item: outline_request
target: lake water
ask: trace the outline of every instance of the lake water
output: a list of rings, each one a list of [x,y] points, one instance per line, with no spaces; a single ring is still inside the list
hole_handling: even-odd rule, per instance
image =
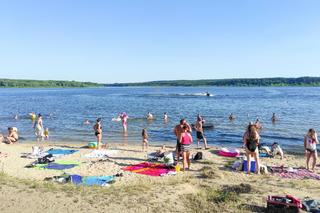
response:
[[[35,141],[31,120],[27,117],[28,113],[33,111],[44,115],[44,126],[49,128],[51,141],[63,141],[86,142],[95,140],[92,127],[97,116],[103,118],[103,141],[112,142],[121,142],[126,141],[130,143],[141,142],[141,128],[147,128],[151,144],[167,143],[174,144],[176,140],[171,129],[184,117],[193,124],[198,113],[204,116],[206,121],[214,124],[216,128],[205,131],[209,144],[232,146],[239,146],[242,142],[242,136],[248,123],[259,117],[264,127],[261,135],[263,144],[277,142],[285,146],[299,146],[303,144],[303,136],[309,128],[320,129],[320,88],[309,87],[251,88],[245,87],[241,88],[231,87],[159,87],[128,87],[122,88],[50,89],[0,89],[0,131],[5,134],[7,126],[17,126],[22,140]],[[128,135],[123,135],[121,123],[111,121],[112,118],[124,111],[129,115],[128,128]],[[150,111],[155,116],[156,120],[149,122],[142,118]],[[271,118],[273,111],[280,118],[276,124],[272,124]],[[162,119],[164,111],[169,114],[169,121],[165,124]],[[233,122],[228,121],[228,117],[231,112],[238,118]],[[93,123],[90,125],[83,125],[84,119],[88,119]],[[214,95],[209,98],[201,93],[208,92]],[[17,121],[13,119],[16,114],[20,117]]]

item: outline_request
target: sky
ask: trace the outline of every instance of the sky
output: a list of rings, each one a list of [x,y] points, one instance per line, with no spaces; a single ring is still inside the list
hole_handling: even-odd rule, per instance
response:
[[[158,80],[246,78],[278,77],[320,76],[320,1],[315,0],[148,0],[10,0],[0,0],[0,78],[54,80],[66,80],[89,81],[103,83],[139,82]]]

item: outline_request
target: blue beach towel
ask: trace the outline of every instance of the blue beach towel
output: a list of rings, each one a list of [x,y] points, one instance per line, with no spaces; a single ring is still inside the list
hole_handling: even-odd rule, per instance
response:
[[[76,152],[78,152],[78,150],[74,150],[58,149],[53,149],[53,148],[47,151],[48,154],[57,155],[67,155],[72,154]]]
[[[70,175],[71,179],[71,182],[76,185],[94,186],[103,186],[108,183],[114,180],[114,176],[91,176],[83,177],[79,175]]]
[[[114,180],[114,177],[112,176],[87,176],[89,177],[84,177],[83,180],[83,185],[92,186],[92,185],[103,186],[105,184]]]
[[[71,181],[72,183],[76,185],[80,185],[82,182],[82,176],[78,175],[70,175]]]
[[[43,167],[43,168],[47,169],[62,170],[74,168],[76,166],[78,166],[78,164],[63,164],[53,163],[49,163],[49,164]]]

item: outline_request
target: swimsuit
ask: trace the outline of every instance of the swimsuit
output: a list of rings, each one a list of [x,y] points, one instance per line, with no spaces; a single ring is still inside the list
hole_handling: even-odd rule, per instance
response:
[[[306,146],[306,150],[310,152],[311,153],[312,153],[316,152],[317,148],[316,147],[316,140],[311,138],[307,136],[306,141],[307,141]]]
[[[191,141],[189,135],[190,134],[186,134],[182,137],[181,146],[181,150],[184,152],[189,152],[190,150]]]
[[[202,140],[200,139],[204,139],[204,136],[202,132],[198,131],[196,133],[197,137],[196,135],[197,139]]]

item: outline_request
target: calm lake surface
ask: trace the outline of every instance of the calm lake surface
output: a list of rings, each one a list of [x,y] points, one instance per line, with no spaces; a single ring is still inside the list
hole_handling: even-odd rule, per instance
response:
[[[150,138],[150,143],[158,144],[162,143],[175,144],[175,138],[172,131],[173,127],[184,117],[191,123],[195,122],[198,113],[204,116],[206,121],[214,124],[216,128],[204,131],[210,145],[240,146],[242,142],[242,136],[248,123],[258,118],[262,121],[263,129],[261,135],[263,144],[277,142],[285,146],[297,147],[302,145],[304,135],[309,128],[314,128],[320,132],[320,88],[308,87],[272,87],[267,88],[259,87],[241,88],[229,87],[148,87],[120,88],[52,89],[0,89],[0,130],[3,134],[7,134],[6,127],[15,125],[19,130],[22,140],[35,141],[34,131],[28,113],[33,111],[44,115],[44,126],[50,129],[50,140],[57,141],[87,142],[95,140],[92,127],[97,116],[103,118],[103,141],[110,142],[121,142],[136,143],[141,141],[141,128],[147,128]],[[121,123],[110,120],[123,110],[129,115],[128,126],[128,135],[123,135]],[[151,122],[143,118],[149,111],[155,116],[155,120]],[[272,124],[271,118],[273,111],[280,119],[276,124]],[[165,124],[162,118],[165,111],[169,114],[169,121]],[[228,117],[231,112],[238,118],[233,122],[228,121]],[[91,125],[83,125],[84,119],[90,119]],[[214,95],[209,98],[201,93],[208,92]],[[16,114],[20,116],[18,120],[13,119]]]

